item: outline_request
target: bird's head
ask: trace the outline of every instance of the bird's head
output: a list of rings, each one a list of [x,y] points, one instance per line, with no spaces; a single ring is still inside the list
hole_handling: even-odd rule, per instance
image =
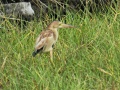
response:
[[[47,27],[51,29],[66,28],[73,28],[73,26],[71,25],[65,24],[59,21],[54,21]]]

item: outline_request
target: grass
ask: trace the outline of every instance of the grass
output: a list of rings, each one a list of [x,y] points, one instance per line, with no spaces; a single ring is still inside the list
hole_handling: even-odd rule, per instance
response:
[[[33,58],[32,54],[34,47],[35,40],[38,35],[46,24],[44,21],[37,22],[33,20],[24,30],[18,26],[16,26],[8,21],[1,23],[0,40],[0,90],[119,90],[120,88],[120,14],[119,10],[111,9],[106,13],[100,13],[94,14],[90,16],[89,13],[82,15],[78,13],[75,14],[71,12],[67,12],[67,15],[60,21],[76,26],[76,28],[72,29],[59,29],[59,38],[54,48],[54,61],[55,67],[50,62],[49,53],[45,53],[37,56]],[[47,22],[53,21],[55,18],[46,18]]]

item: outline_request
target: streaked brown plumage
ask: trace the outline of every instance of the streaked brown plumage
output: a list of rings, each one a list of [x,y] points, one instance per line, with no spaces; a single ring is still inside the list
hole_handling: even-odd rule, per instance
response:
[[[42,31],[36,40],[35,49],[32,55],[34,56],[41,51],[43,52],[47,52],[50,51],[50,56],[52,60],[53,57],[52,52],[53,46],[56,42],[58,38],[58,30],[57,32],[58,28],[72,28],[73,26],[65,24],[64,24],[61,22],[57,21],[53,21],[46,29],[47,30]]]

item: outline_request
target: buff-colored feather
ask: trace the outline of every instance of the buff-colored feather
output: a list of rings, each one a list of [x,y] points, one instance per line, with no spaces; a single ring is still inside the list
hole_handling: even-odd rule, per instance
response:
[[[57,21],[53,21],[46,29],[47,30],[42,31],[36,40],[35,49],[33,53],[33,57],[34,56],[41,51],[44,52],[45,52],[51,51],[52,53],[53,46],[56,42],[58,38],[58,28],[65,28],[69,27],[67,28],[73,27],[73,26],[61,23],[62,22]]]

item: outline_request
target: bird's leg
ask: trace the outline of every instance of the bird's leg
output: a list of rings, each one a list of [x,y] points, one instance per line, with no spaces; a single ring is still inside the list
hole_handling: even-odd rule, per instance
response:
[[[50,58],[52,62],[53,60],[53,51],[51,49],[50,54]]]
[[[55,66],[53,60],[53,50],[51,50],[50,53],[50,60],[53,65],[54,66]]]

